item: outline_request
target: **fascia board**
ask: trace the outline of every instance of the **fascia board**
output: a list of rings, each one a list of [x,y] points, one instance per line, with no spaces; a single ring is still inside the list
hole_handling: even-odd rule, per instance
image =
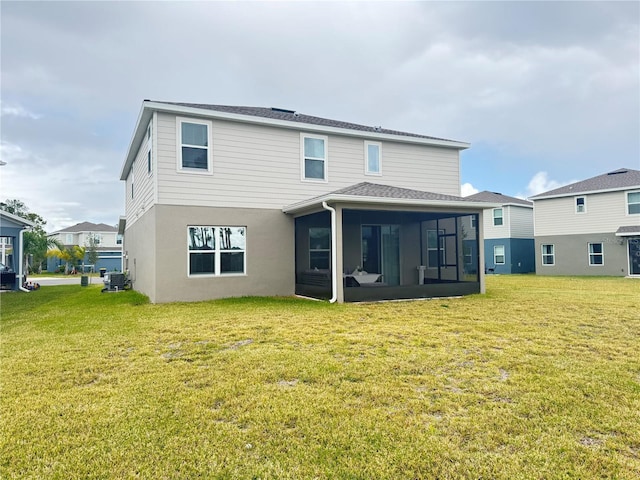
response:
[[[7,212],[3,210],[2,212],[1,210],[1,215],[16,223],[17,223],[26,227],[35,227],[35,223],[32,222],[17,215]]]
[[[439,200],[407,199],[398,199],[382,197],[353,196],[348,195],[330,194],[325,196],[308,200],[287,206],[282,209],[283,213],[292,214],[309,209],[323,202],[346,203],[357,203],[375,205],[406,206],[433,207],[450,207],[473,211],[482,210],[489,208],[498,208],[502,205],[498,203]]]
[[[559,198],[580,196],[592,194],[613,192],[622,191],[628,191],[640,189],[640,185],[631,185],[631,186],[611,188],[607,189],[592,190],[588,191],[579,191],[560,194],[553,195],[549,195],[541,194],[527,198],[532,201]]]
[[[125,181],[127,177],[132,164],[138,151],[138,148],[143,138],[146,131],[146,127],[152,116],[153,109],[148,106],[153,103],[144,101],[139,113],[135,128],[131,138],[125,159],[121,169],[121,173],[120,180]]]

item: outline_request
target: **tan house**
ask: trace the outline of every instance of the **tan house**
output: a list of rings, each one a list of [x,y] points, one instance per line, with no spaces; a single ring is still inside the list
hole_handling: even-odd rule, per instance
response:
[[[283,109],[144,101],[120,175],[126,186],[126,214],[120,219],[119,232],[124,235],[124,264],[136,289],[148,295],[152,302],[193,301],[233,296],[307,295],[341,302],[350,301],[459,295],[484,291],[482,234],[481,227],[469,232],[463,225],[482,225],[482,209],[497,206],[460,197],[460,151],[470,147],[467,143],[310,116]],[[463,239],[473,238],[476,246],[473,258],[464,258]]]
[[[640,171],[626,168],[622,168],[530,197],[534,204],[535,245],[536,251],[536,273],[543,275],[593,275],[640,276]]]

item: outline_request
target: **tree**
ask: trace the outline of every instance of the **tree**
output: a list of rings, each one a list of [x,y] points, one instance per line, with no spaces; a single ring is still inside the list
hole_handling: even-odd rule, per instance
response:
[[[30,273],[34,270],[40,270],[41,263],[45,260],[48,249],[59,247],[58,242],[54,239],[48,237],[44,229],[46,222],[40,215],[29,211],[25,203],[17,199],[8,199],[0,203],[0,209],[30,221],[36,226],[24,232],[23,239],[23,257],[21,260],[24,267],[24,271]],[[33,260],[30,263],[29,259]]]
[[[96,234],[89,234],[87,240],[85,244],[88,263],[93,266],[95,272],[95,266],[99,258],[99,256],[97,248],[100,243],[100,237]]]
[[[65,274],[68,274],[70,271],[72,266],[76,266],[78,262],[84,258],[86,250],[86,248],[75,245],[70,247],[59,246],[59,247],[48,250],[46,254],[47,257],[55,257],[65,261]]]

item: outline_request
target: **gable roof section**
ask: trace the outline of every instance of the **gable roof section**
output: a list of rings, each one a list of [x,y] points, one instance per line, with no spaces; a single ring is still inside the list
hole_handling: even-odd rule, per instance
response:
[[[11,227],[13,228],[18,227],[20,228],[33,227],[36,225],[29,220],[23,218],[14,214],[7,212],[3,210],[0,210],[0,226]]]
[[[533,208],[533,203],[529,201],[522,199],[501,194],[501,193],[487,191],[483,191],[466,197],[465,198],[474,200],[479,201],[496,203],[500,203],[503,205],[513,205],[530,208]]]
[[[167,102],[144,100],[121,172],[120,180],[126,180],[132,164],[145,135],[147,126],[155,111],[171,113],[188,116],[208,118],[258,124],[291,129],[313,133],[334,134],[360,137],[378,141],[389,140],[406,143],[413,143],[436,146],[461,150],[469,148],[470,144],[458,141],[399,131],[306,115],[290,110],[274,108],[217,105],[174,102]]]
[[[640,171],[626,168],[620,168],[620,169],[568,185],[552,190],[530,197],[533,200],[576,195],[581,194],[622,190],[640,188]]]
[[[109,225],[103,223],[97,224],[90,222],[82,222],[75,225],[53,232],[51,234],[62,233],[68,233],[91,232],[117,232],[118,229],[116,227]]]
[[[476,201],[461,197],[383,185],[363,182],[287,206],[282,209],[284,213],[294,214],[320,206],[324,202],[343,202],[403,206],[444,207],[455,207],[472,210],[497,207],[501,205]]]

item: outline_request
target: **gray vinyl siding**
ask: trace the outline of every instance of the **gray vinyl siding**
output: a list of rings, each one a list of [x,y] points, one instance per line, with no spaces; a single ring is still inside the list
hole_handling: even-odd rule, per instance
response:
[[[328,182],[309,182],[301,180],[301,130],[297,130],[216,120],[212,122],[213,175],[197,175],[177,172],[176,153],[176,115],[157,113],[158,144],[157,149],[158,203],[163,204],[278,209],[284,206],[364,181],[451,195],[459,195],[459,155],[458,150],[392,142],[382,142],[382,176],[369,176],[364,173],[364,139],[328,134]]]
[[[151,174],[148,173],[147,160],[147,154],[149,145],[145,135],[145,139],[142,143],[137,153],[135,161],[125,183],[126,187],[125,198],[125,208],[127,224],[130,225],[134,223],[155,203],[155,192],[154,185],[155,183],[156,169],[154,164]],[[131,187],[132,177],[134,182],[134,194],[132,199],[131,192]],[[155,153],[152,147],[152,162],[154,162]],[[154,131],[152,135],[152,143],[156,136]]]
[[[510,238],[526,238],[531,239],[534,237],[533,220],[533,208],[519,207],[511,205],[509,206],[510,216]]]
[[[577,195],[586,197],[586,213],[575,213],[575,196],[535,200],[534,216],[535,220],[535,236],[586,234],[604,232],[614,232],[621,226],[638,224],[640,220],[640,215],[628,215],[626,209],[626,191],[620,191],[589,194],[585,195]]]
[[[536,236],[535,241],[536,271],[537,275],[595,275],[624,276],[628,274],[628,268],[627,241],[615,236],[614,232],[604,233],[568,235]],[[589,243],[603,243],[603,265],[589,265]],[[554,244],[555,258],[555,265],[542,265],[541,245]]]
[[[511,234],[510,223],[510,208],[507,206],[503,206],[503,224],[498,226],[494,226],[493,208],[484,210],[484,239],[503,238],[509,238]]]

